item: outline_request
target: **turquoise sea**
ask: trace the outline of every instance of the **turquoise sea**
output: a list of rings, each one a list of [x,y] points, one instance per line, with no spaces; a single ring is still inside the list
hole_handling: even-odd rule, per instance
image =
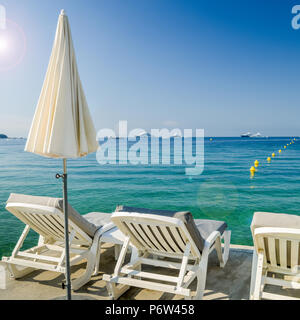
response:
[[[252,219],[253,212],[260,211],[282,212],[296,214],[300,214],[300,140],[284,149],[283,146],[290,142],[292,137],[277,138],[221,138],[205,139],[205,167],[202,175],[191,177],[185,175],[185,167],[176,165],[163,166],[139,165],[135,166],[99,165],[94,154],[81,159],[69,160],[69,203],[82,214],[94,211],[112,212],[118,204],[158,209],[183,210],[190,210],[195,218],[203,218],[225,220],[232,231],[232,243],[237,244],[251,245],[252,241],[249,227]],[[24,152],[25,140],[0,140],[0,256],[10,254],[23,229],[24,225],[5,209],[5,203],[11,192],[35,195],[61,197],[61,181],[55,179],[55,174],[61,171],[61,161],[45,158]],[[260,163],[255,176],[251,180],[249,169],[257,159]],[[32,232],[24,247],[31,246],[36,242],[37,236]],[[276,156],[269,165],[266,160],[275,151]],[[280,156],[278,152],[279,148],[283,150]]]

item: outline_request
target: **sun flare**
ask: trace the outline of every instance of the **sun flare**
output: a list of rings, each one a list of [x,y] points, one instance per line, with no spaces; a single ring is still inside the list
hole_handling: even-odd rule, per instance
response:
[[[4,37],[0,37],[0,52],[1,54],[6,52],[7,51],[9,47],[7,39]]]

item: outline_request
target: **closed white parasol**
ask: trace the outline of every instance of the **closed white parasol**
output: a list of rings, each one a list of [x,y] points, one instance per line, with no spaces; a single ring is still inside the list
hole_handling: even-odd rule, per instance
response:
[[[69,252],[68,214],[67,209],[67,178],[66,159],[81,157],[97,150],[96,133],[90,114],[81,82],[78,71],[68,18],[62,9],[58,22],[55,39],[49,64],[45,79],[32,124],[25,148],[26,151],[38,154],[47,157],[63,159],[64,165],[64,174],[56,176],[63,179],[64,187],[65,238],[66,259],[66,282],[68,293],[67,297],[71,300],[71,292]]]

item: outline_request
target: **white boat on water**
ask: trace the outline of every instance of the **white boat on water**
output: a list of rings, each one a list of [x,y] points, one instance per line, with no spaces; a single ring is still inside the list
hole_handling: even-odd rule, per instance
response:
[[[177,129],[173,130],[173,132],[171,136],[172,138],[181,137],[182,137],[182,135],[181,130]]]
[[[266,137],[262,135],[260,134],[262,133],[258,132],[254,134],[250,133],[252,132],[248,132],[241,135],[242,138],[264,138]]]
[[[246,132],[248,133],[241,134],[242,139],[243,138],[247,137],[251,137],[252,133],[251,135],[251,132]]]
[[[263,138],[265,137],[260,134],[262,133],[257,132],[257,133],[250,136],[252,138]]]
[[[150,135],[144,130],[142,129],[137,128],[139,129],[135,129],[130,132],[129,137],[134,137],[134,138],[138,137],[142,138],[140,137],[146,137]]]

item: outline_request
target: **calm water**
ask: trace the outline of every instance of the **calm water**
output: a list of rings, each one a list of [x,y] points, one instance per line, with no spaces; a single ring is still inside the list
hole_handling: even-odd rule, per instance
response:
[[[112,212],[118,204],[159,209],[190,210],[196,218],[204,218],[226,220],[232,232],[232,243],[250,245],[252,242],[249,228],[254,211],[267,211],[300,214],[300,141],[290,146],[279,156],[278,149],[289,142],[291,138],[248,139],[236,138],[214,138],[213,141],[205,140],[205,168],[202,175],[191,178],[185,175],[184,166],[121,166],[111,165],[101,166],[97,163],[95,153],[83,159],[69,161],[69,202],[82,214],[94,211]],[[61,197],[61,182],[55,179],[55,174],[61,169],[61,161],[46,158],[23,152],[25,140],[0,140],[0,256],[10,254],[25,225],[5,210],[5,202],[11,192],[17,193]],[[261,163],[254,178],[250,179],[249,169],[256,159]],[[24,247],[32,246],[37,238],[33,231]],[[276,151],[276,156],[269,165],[266,158]]]

